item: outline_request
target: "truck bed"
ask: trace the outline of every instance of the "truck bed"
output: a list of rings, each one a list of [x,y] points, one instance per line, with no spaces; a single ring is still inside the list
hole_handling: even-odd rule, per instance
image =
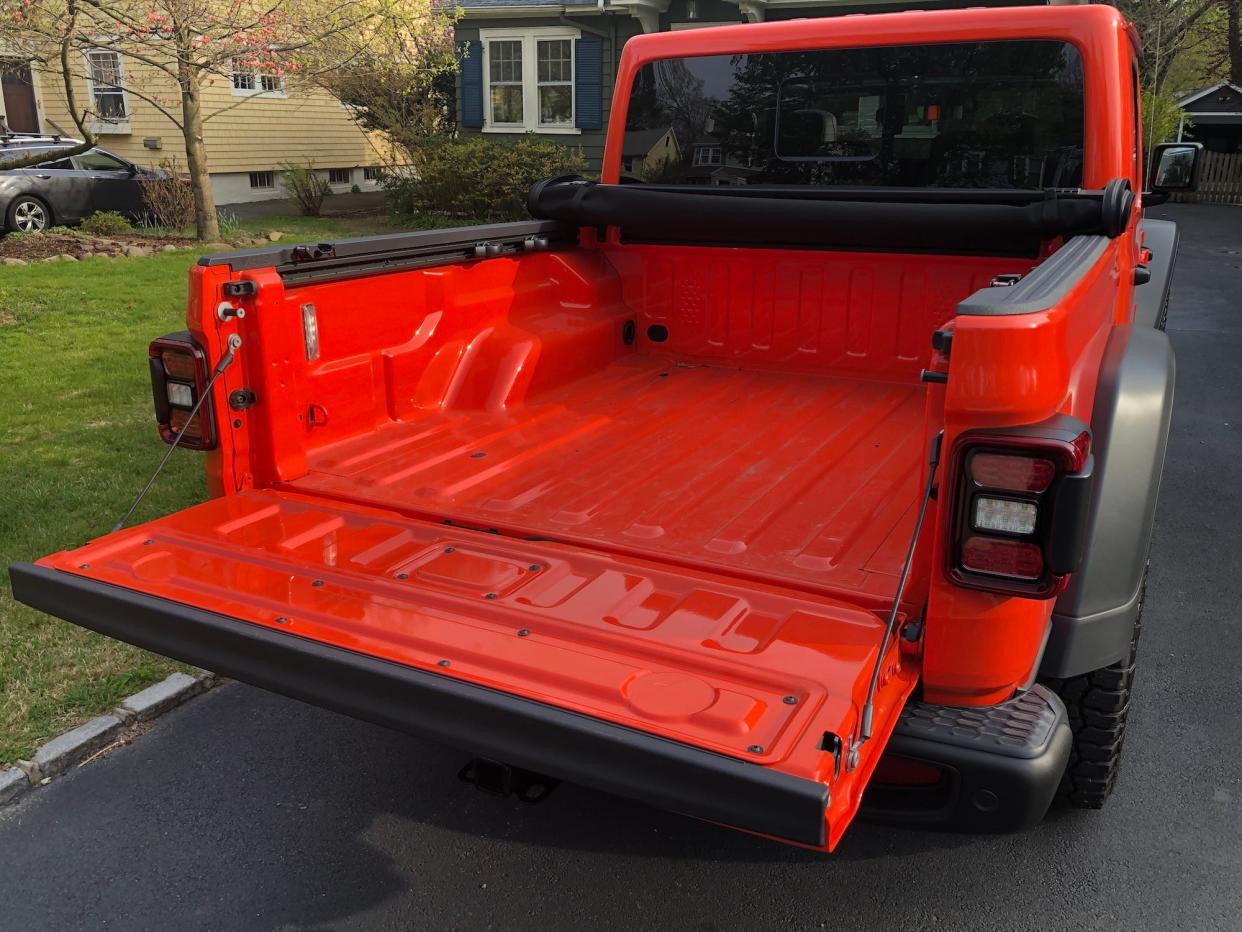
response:
[[[852,596],[861,604],[879,604],[891,596],[913,523],[923,444],[923,387],[918,384],[695,364],[639,353],[504,410],[435,409],[313,451],[306,474],[283,488],[509,533],[587,544],[605,550],[653,555],[683,564]]]

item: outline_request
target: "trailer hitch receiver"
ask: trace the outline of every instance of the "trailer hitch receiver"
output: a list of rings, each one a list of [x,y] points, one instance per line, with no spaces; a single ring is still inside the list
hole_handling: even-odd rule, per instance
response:
[[[474,786],[482,792],[502,798],[514,795],[522,802],[532,805],[544,801],[559,784],[558,780],[530,771],[486,758],[474,758],[459,773],[459,779]]]

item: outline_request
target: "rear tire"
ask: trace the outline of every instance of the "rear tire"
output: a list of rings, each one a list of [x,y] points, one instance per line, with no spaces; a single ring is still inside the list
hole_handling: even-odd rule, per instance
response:
[[[6,216],[6,228],[8,232],[40,233],[52,226],[52,214],[48,205],[39,198],[31,195],[22,195],[13,199],[9,206]]]
[[[1070,759],[1057,794],[1057,804],[1072,808],[1100,809],[1112,792],[1119,772],[1136,663],[1137,645],[1140,636],[1146,585],[1146,573],[1140,591],[1139,609],[1126,658],[1111,665],[1073,678],[1048,681],[1046,685],[1057,693],[1064,702],[1073,734]]]

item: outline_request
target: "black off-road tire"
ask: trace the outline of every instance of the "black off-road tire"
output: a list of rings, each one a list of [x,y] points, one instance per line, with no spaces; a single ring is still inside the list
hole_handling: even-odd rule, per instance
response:
[[[1146,585],[1146,573],[1140,592],[1139,608],[1127,656],[1112,665],[1076,677],[1049,681],[1045,684],[1057,693],[1065,704],[1074,738],[1068,765],[1055,799],[1062,807],[1094,809],[1102,808],[1112,791],[1119,772],[1136,663]]]

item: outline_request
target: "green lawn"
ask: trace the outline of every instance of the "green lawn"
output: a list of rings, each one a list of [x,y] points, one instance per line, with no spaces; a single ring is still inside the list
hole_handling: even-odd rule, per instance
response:
[[[408,218],[391,217],[386,215],[363,214],[327,217],[310,217],[296,216],[228,221],[222,226],[222,232],[236,231],[251,234],[264,234],[277,229],[285,234],[281,241],[312,241],[319,237],[345,238],[406,230],[411,227]]]
[[[152,338],[184,326],[187,273],[198,253],[188,250],[139,259],[92,259],[0,268],[0,490],[0,567],[76,546],[109,531],[166,449],[155,433],[145,348]],[[120,699],[180,668],[177,664],[28,609],[13,601],[6,571],[0,574],[0,765],[31,756],[37,744],[95,714],[114,707]],[[206,496],[201,454],[179,449],[132,521],[139,522],[182,508]],[[253,231],[280,229],[292,240],[361,235],[396,227],[377,217],[309,219],[297,217],[254,221]]]

